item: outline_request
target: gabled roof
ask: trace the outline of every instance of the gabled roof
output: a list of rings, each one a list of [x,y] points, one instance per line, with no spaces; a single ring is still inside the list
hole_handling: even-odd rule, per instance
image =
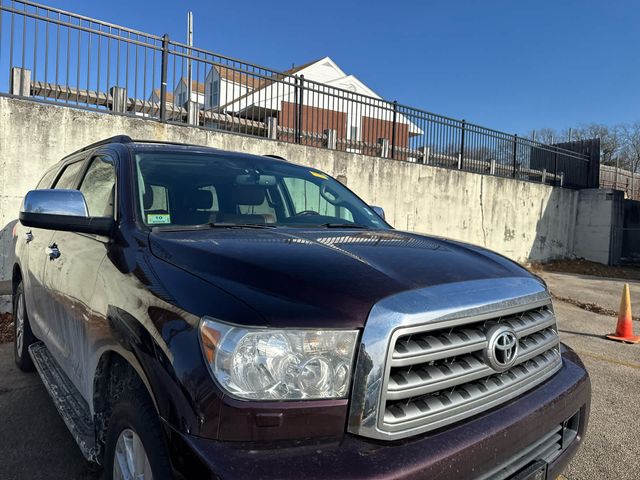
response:
[[[225,66],[213,66],[217,70],[220,77],[232,82],[250,87],[255,88],[263,81],[258,77],[253,76],[235,69],[230,68]]]
[[[174,96],[172,92],[167,91],[166,94],[166,101],[172,103],[173,103],[174,100]],[[159,102],[161,95],[161,89],[154,89],[151,96],[155,95],[158,99]]]
[[[202,94],[206,93],[205,92],[205,85],[203,82],[199,82],[195,80],[192,80],[191,92],[196,92]],[[186,86],[187,81],[184,77],[182,77],[179,82],[179,84],[185,84]]]
[[[253,88],[244,94],[230,101],[226,104],[216,108],[222,109],[252,95],[259,90],[267,87],[279,80],[283,80],[287,76],[294,75],[324,60],[328,60],[341,72],[342,72],[329,57],[323,57],[309,62],[308,62],[299,66],[295,66],[290,69],[286,70],[281,73],[274,74],[272,77],[263,78],[262,80],[256,81],[253,77],[253,83],[249,85]]]
[[[281,73],[292,75],[304,69],[321,61],[325,59],[328,59],[330,57],[323,57],[306,63],[299,66],[294,66],[290,69],[286,70]]]
[[[355,91],[360,90],[358,93],[377,98],[381,98],[380,96],[355,76],[353,75],[348,75],[326,82],[327,85],[336,86],[334,87],[338,88]]]

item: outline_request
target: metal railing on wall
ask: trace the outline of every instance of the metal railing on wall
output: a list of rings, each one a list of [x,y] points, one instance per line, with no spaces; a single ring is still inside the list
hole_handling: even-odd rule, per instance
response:
[[[630,170],[624,169],[618,166],[606,165],[600,165],[600,186],[603,188],[610,188],[622,191],[625,193],[625,197],[633,200],[640,201],[640,175]]]
[[[282,72],[246,62],[174,41],[168,37],[149,34],[28,1],[0,0],[0,70],[10,73],[9,84],[0,83],[0,92],[30,99],[195,126],[295,143],[436,166],[575,188],[587,187],[589,158],[584,154],[538,142],[379,98],[331,86],[304,77],[298,69]]]

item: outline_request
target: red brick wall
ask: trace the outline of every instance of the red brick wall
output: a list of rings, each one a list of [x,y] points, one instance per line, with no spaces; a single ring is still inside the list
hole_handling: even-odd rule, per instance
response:
[[[363,116],[361,124],[361,138],[363,142],[374,144],[381,138],[386,138],[391,143],[393,128],[393,122],[390,121]],[[402,123],[396,123],[395,141],[395,145],[402,148],[409,146],[409,125]]]
[[[346,130],[346,113],[309,106],[302,106],[302,123],[301,128],[303,132],[316,133],[321,134],[327,129],[331,129],[336,130],[338,138],[344,138]],[[295,128],[296,106],[294,103],[283,101],[279,121],[279,126],[286,128]]]

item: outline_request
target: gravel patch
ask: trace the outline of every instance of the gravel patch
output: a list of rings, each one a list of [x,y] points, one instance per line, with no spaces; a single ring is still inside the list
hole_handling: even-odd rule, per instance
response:
[[[8,313],[0,314],[0,344],[5,343],[12,342],[14,338],[14,327],[12,315]]]

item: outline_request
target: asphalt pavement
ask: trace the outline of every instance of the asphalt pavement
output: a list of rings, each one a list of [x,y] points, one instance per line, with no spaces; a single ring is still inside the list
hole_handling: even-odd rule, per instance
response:
[[[614,317],[592,313],[565,302],[556,301],[555,305],[561,339],[580,354],[590,373],[593,391],[591,417],[586,438],[581,448],[564,473],[564,478],[571,480],[595,480],[605,479],[638,480],[640,474],[640,345],[626,345],[603,339],[604,335],[614,330],[616,321]],[[14,367],[12,344],[2,344],[0,348],[0,480],[29,479],[97,480],[100,476],[90,469],[53,405],[37,374],[20,372]],[[585,296],[601,279],[589,278],[560,281],[560,285],[575,287]],[[618,308],[614,296],[619,299],[618,285],[612,286],[606,301]],[[634,322],[635,331],[640,333],[640,322]],[[604,295],[600,289],[596,295]]]
[[[551,292],[558,297],[586,304],[596,305],[607,310],[618,311],[624,283],[629,283],[630,290],[632,310],[635,317],[640,316],[640,281],[572,274],[549,272],[543,272],[539,274],[544,278]]]
[[[13,344],[9,343],[0,345],[0,479],[5,480],[55,480],[96,480],[100,476],[92,472],[52,402],[37,373],[23,373],[16,368],[13,358]]]

